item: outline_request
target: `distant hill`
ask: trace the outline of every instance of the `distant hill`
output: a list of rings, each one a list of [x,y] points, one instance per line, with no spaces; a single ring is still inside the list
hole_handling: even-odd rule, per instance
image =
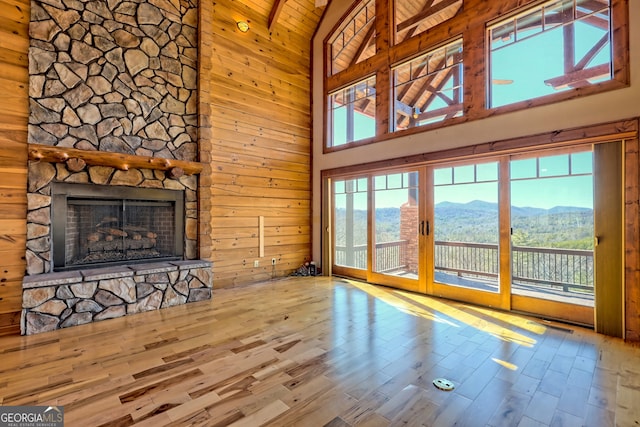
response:
[[[580,207],[566,206],[556,206],[549,209],[530,207],[512,207],[512,216],[536,216],[548,214],[583,213],[587,213],[592,214],[592,209]],[[442,202],[435,205],[436,211],[447,212],[450,208],[459,211],[467,211],[492,213],[498,211],[498,204],[479,200],[475,200],[467,203]]]
[[[588,208],[567,206],[558,206],[548,209],[529,207],[513,207],[511,219],[513,232],[512,240],[514,245],[524,246],[553,247],[580,249],[593,249],[593,210]],[[435,224],[431,224],[437,240],[485,243],[498,243],[498,207],[496,203],[475,200],[467,203],[442,202],[435,205]],[[376,211],[376,221],[377,241],[391,241],[399,239],[400,208],[383,208]],[[366,211],[355,211],[353,232],[356,245],[366,243],[367,223]],[[336,211],[336,238],[339,245],[346,235],[345,212],[343,208]]]

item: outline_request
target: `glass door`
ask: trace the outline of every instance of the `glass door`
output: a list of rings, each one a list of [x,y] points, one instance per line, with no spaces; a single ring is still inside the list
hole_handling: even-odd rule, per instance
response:
[[[504,291],[500,284],[501,267],[500,244],[501,232],[500,185],[499,181],[501,161],[438,166],[432,169],[433,179],[433,198],[431,209],[430,245],[433,249],[430,262],[431,279],[427,289],[436,295],[482,304],[503,307]]]
[[[516,155],[506,155],[482,160],[420,166],[410,169],[368,173],[358,177],[335,179],[332,184],[333,196],[333,273],[388,286],[508,310],[513,310],[589,325],[594,323],[594,157],[591,145]]]
[[[419,227],[420,223],[419,188],[419,171],[414,171],[388,173],[373,176],[372,248],[372,260],[370,280],[376,283],[384,284],[407,290],[418,291],[418,275],[420,238]]]
[[[594,289],[594,229],[593,156],[590,147],[581,151],[559,151],[533,156],[514,156],[510,162],[511,214],[512,305],[514,309],[585,324],[593,325]]]
[[[333,215],[332,228],[333,240],[332,269],[334,274],[346,275],[361,279],[366,280],[369,254],[368,247],[368,177],[358,177],[357,178],[337,179],[333,181]]]

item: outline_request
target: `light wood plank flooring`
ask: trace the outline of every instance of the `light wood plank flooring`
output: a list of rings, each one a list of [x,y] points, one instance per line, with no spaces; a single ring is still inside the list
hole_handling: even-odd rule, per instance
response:
[[[166,425],[239,426],[453,426],[637,426],[640,422],[640,348],[586,330],[340,279],[306,277],[281,279],[240,288],[215,290],[213,300],[27,337],[0,337],[0,405],[63,405],[67,426],[162,426]],[[445,378],[455,383],[454,391],[440,391],[432,383],[435,378]]]

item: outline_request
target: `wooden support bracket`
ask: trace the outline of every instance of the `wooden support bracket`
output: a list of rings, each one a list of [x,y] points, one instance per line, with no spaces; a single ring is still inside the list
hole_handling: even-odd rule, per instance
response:
[[[112,167],[121,170],[126,171],[131,168],[138,169],[147,169],[169,171],[174,170],[174,174],[182,172],[187,175],[199,174],[203,170],[204,164],[199,162],[185,161],[181,160],[141,156],[111,152],[82,150],[71,148],[51,146],[36,144],[29,144],[29,160],[53,163],[63,163],[72,160],[75,165],[83,164],[95,166],[101,166]]]

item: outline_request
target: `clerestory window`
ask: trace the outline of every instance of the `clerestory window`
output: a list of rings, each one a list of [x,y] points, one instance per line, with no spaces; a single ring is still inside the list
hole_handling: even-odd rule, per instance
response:
[[[549,104],[629,86],[629,2],[605,0],[543,0],[520,2],[501,0],[468,3],[460,0],[361,0],[353,5],[325,39],[324,101],[326,105],[325,151],[332,151],[391,139],[395,137]]]
[[[395,111],[395,130],[407,129],[412,127],[426,125],[462,115],[463,111],[463,48],[462,39],[428,53],[395,68],[393,73],[394,77]]]
[[[374,137],[376,128],[375,114],[376,108],[376,77],[374,76],[333,93],[329,95],[329,102],[330,114],[329,118],[332,146],[338,146],[368,138]]]
[[[609,0],[552,0],[513,16],[499,21],[488,27],[490,75],[488,102],[489,107],[497,107],[594,84],[612,79],[611,9]]]
[[[375,0],[369,0],[362,3],[347,16],[329,43],[330,59],[330,74],[335,74],[340,72],[373,56],[376,51],[376,39],[375,29],[376,5]]]
[[[394,0],[395,20],[395,40],[396,44],[400,43],[408,39],[424,32],[454,17],[462,10],[463,4],[463,0]]]

